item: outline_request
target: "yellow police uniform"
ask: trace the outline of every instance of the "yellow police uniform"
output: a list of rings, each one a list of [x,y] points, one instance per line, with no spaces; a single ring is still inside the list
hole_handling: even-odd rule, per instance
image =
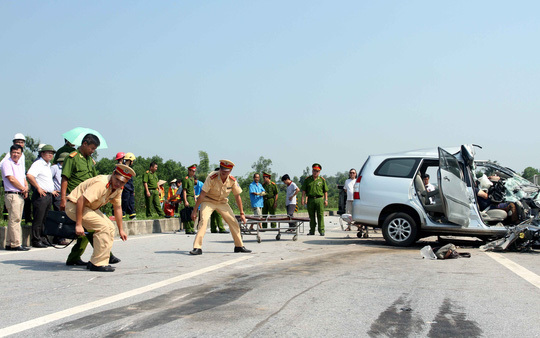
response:
[[[224,183],[220,177],[219,171],[215,171],[210,173],[204,183],[202,190],[207,194],[204,200],[200,205],[200,214],[198,226],[198,231],[194,243],[194,248],[199,250],[202,246],[202,242],[206,231],[207,224],[214,209],[218,212],[229,226],[236,247],[243,247],[243,242],[240,233],[240,228],[233,211],[228,203],[228,195],[232,192],[234,196],[240,195],[242,191],[237,181],[233,176],[229,175]]]
[[[122,189],[113,190],[109,182],[112,175],[100,175],[87,180],[78,185],[68,196],[65,210],[67,215],[76,222],[76,205],[79,198],[83,195],[88,201],[83,208],[82,226],[89,231],[94,231],[93,238],[93,244],[94,250],[90,262],[96,266],[104,266],[108,265],[110,252],[113,244],[115,230],[113,222],[98,209],[110,202],[115,206],[121,206],[121,201]]]

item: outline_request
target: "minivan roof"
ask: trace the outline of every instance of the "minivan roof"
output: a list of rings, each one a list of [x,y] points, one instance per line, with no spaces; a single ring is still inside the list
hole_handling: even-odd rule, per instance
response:
[[[392,153],[372,155],[373,156],[396,157],[416,157],[429,158],[433,158],[437,159],[439,157],[438,148],[426,148],[424,149],[410,150],[408,151]],[[455,155],[460,152],[461,148],[453,146],[455,147],[440,147],[448,152]]]

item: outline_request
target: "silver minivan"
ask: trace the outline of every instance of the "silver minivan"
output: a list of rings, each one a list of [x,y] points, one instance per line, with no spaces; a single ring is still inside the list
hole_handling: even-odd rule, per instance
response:
[[[357,223],[382,228],[383,235],[388,244],[398,246],[410,246],[422,237],[437,235],[474,236],[485,240],[504,236],[508,229],[502,222],[507,216],[505,211],[497,210],[479,211],[475,188],[475,177],[474,146],[464,145],[456,148],[417,150],[391,154],[369,156],[362,168],[355,184],[352,218]],[[435,190],[427,192],[423,180],[427,173],[435,184]],[[538,195],[539,187],[531,183],[532,188],[528,196],[535,198],[539,205]]]

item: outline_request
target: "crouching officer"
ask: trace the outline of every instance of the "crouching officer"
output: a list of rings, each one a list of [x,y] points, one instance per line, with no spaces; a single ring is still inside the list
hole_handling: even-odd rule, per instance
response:
[[[127,234],[123,231],[121,200],[122,191],[124,186],[135,174],[134,169],[122,164],[117,164],[115,169],[112,175],[100,175],[86,180],[77,186],[68,196],[65,210],[68,217],[76,222],[76,234],[80,236],[84,235],[85,229],[94,232],[93,237],[93,245],[94,249],[90,260],[86,267],[92,271],[112,272],[116,269],[109,265],[110,252],[113,244],[114,236],[114,226],[111,220],[98,209],[110,202],[113,206],[115,219],[116,220],[120,236],[123,241],[127,240]]]
[[[194,221],[197,216],[197,211],[200,205],[199,230],[195,238],[193,249],[189,254],[196,255],[202,255],[202,242],[205,234],[208,221],[211,215],[214,210],[218,212],[229,226],[235,245],[234,252],[248,253],[252,251],[245,248],[240,233],[240,227],[231,208],[228,203],[228,196],[232,190],[237,205],[239,209],[242,222],[246,224],[246,220],[240,195],[242,190],[234,177],[229,174],[234,166],[233,162],[226,160],[220,160],[220,169],[209,174],[203,185],[201,193],[194,207],[191,217]]]

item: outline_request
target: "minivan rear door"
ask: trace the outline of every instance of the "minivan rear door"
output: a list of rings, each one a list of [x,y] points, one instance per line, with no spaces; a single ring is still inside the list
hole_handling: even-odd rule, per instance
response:
[[[463,175],[458,160],[452,155],[443,149],[438,147],[439,157],[439,161],[438,182],[446,216],[450,222],[466,227],[469,225],[469,218],[470,210],[466,184],[463,179]]]

